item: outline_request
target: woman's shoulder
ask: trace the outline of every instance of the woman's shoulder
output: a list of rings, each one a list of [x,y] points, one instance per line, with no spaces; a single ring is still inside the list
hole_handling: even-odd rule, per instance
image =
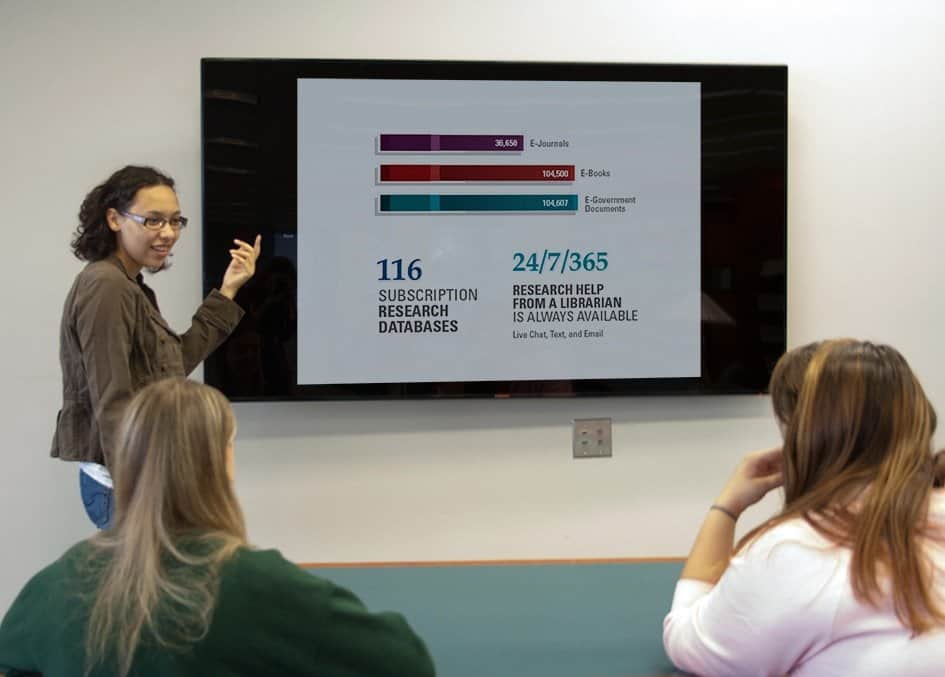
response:
[[[47,600],[62,599],[64,590],[82,586],[82,573],[85,565],[92,552],[92,545],[86,540],[73,545],[64,554],[32,576],[21,591],[17,599],[17,604],[32,604],[34,599]]]
[[[120,308],[131,308],[138,302],[138,298],[142,293],[135,281],[128,277],[125,272],[115,260],[110,258],[89,263],[77,274],[66,302],[67,309],[71,307],[74,311],[91,307],[98,308],[103,301],[109,307]]]
[[[250,547],[244,547],[237,550],[222,572],[224,577],[237,580],[243,585],[254,587],[290,587],[301,585],[309,586],[327,582],[310,574],[300,567],[286,559],[280,551],[275,549],[257,549]]]
[[[237,551],[222,570],[217,617],[221,619],[216,631],[224,636],[233,630],[233,624],[244,625],[240,619],[251,618],[254,636],[280,637],[285,643],[284,655],[308,655],[306,671],[319,671],[317,666],[345,666],[344,674],[397,675],[433,675],[435,671],[425,645],[400,614],[392,612],[371,612],[353,592],[309,572],[289,561],[278,550],[258,550],[244,548]]]
[[[87,263],[79,273],[76,278],[76,283],[83,283],[87,284],[96,282],[127,285],[133,282],[128,276],[115,259],[111,257]]]
[[[246,547],[238,550],[224,566],[220,575],[220,587],[221,602],[232,608],[242,608],[248,604],[255,605],[260,598],[265,598],[287,616],[303,616],[322,617],[331,613],[339,598],[347,596],[347,591],[327,580],[314,575],[288,560],[277,549],[259,550]]]
[[[258,574],[266,574],[273,573],[280,575],[297,567],[286,559],[278,549],[258,549],[251,546],[246,546],[237,549],[227,567],[236,569],[243,573]]]
[[[36,575],[38,575],[48,572],[52,572],[56,574],[63,572],[70,572],[75,569],[80,568],[93,554],[96,550],[90,539],[85,539],[70,546],[60,557],[49,564]]]
[[[814,557],[819,556],[835,559],[841,552],[841,556],[849,554],[849,548],[838,545],[818,530],[811,521],[803,517],[796,517],[784,521],[766,530],[746,544],[743,552],[753,554],[770,553],[780,550],[786,550],[790,552],[802,552]],[[945,541],[945,489],[935,489],[930,494],[928,508],[928,523],[933,529],[932,533],[940,536],[940,540]]]
[[[751,540],[746,546],[744,552],[754,555],[771,553],[777,550],[799,551],[814,553],[832,553],[837,546],[821,533],[806,519],[801,516],[783,521],[768,529]]]

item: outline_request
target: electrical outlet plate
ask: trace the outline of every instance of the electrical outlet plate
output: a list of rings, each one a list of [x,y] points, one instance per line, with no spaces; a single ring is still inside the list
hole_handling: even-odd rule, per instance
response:
[[[573,419],[572,451],[574,458],[612,457],[612,420],[608,418],[595,418],[593,419]]]

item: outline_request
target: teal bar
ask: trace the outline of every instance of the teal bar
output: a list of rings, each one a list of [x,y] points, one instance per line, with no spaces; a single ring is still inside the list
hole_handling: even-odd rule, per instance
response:
[[[578,210],[578,196],[573,194],[555,194],[545,195],[523,194],[491,195],[396,194],[396,195],[380,195],[380,212],[573,212]]]
[[[396,212],[400,211],[409,212],[415,212],[438,211],[438,200],[434,210],[434,202],[431,195],[380,195],[380,212]]]

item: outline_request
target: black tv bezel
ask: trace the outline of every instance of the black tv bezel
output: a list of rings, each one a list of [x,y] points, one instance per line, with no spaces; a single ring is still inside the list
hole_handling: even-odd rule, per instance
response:
[[[217,286],[222,267],[214,239],[208,236],[212,205],[207,198],[208,173],[214,170],[208,163],[208,102],[229,98],[236,103],[258,101],[274,82],[292,80],[292,86],[281,85],[282,102],[291,101],[291,125],[284,123],[271,133],[295,139],[297,131],[296,81],[301,78],[348,78],[385,79],[578,81],[635,82],[701,82],[703,93],[720,91],[765,93],[783,99],[776,111],[783,131],[774,154],[781,156],[780,241],[784,269],[779,284],[767,292],[782,296],[782,310],[767,313],[778,336],[771,340],[770,356],[780,355],[786,347],[787,295],[787,114],[788,74],[786,65],[697,64],[651,64],[608,62],[394,60],[358,59],[304,59],[202,58],[201,63],[201,144],[203,279],[204,293]],[[286,392],[245,392],[228,386],[224,353],[231,338],[205,361],[205,381],[223,390],[233,401],[259,401],[553,397],[598,397],[603,396],[756,394],[766,391],[767,377],[776,356],[768,359],[763,371],[744,383],[709,381],[705,372],[699,377],[685,378],[464,381],[310,385],[291,383]],[[235,234],[247,237],[286,216],[274,214],[272,219],[262,219],[260,206],[253,207],[256,223],[242,223],[236,217]],[[250,90],[219,85],[239,69],[249,72],[259,88],[255,96]],[[703,121],[701,236],[705,232],[706,190],[705,118]],[[702,291],[706,290],[705,267],[705,242],[701,245]],[[700,323],[700,345],[706,341],[706,317]],[[298,156],[291,157],[292,172],[294,176]],[[290,190],[294,194],[297,184],[292,180]],[[265,244],[260,266],[265,265]]]

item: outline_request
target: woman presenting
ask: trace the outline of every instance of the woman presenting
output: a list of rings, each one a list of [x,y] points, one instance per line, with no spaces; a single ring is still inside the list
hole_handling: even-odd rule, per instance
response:
[[[110,458],[123,409],[134,393],[152,382],[171,376],[186,376],[232,332],[244,313],[233,299],[238,290],[252,277],[260,250],[260,236],[253,245],[235,239],[230,262],[219,289],[212,290],[194,314],[190,328],[180,334],[172,330],[161,315],[154,292],[144,282],[141,270],[156,272],[168,267],[168,258],[188,222],[180,210],[173,179],[150,167],[128,166],[116,172],[87,195],[80,208],[79,223],[71,246],[77,258],[89,262],[76,278],[64,302],[60,333],[60,358],[63,380],[63,404],[58,416],[50,455],[64,460],[80,462],[80,491],[88,515],[99,528],[107,528],[113,515]]]

